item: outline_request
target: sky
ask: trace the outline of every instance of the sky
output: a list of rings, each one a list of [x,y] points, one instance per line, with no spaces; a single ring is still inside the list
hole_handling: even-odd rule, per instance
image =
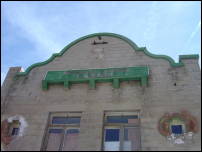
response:
[[[201,67],[201,1],[166,1],[144,1],[92,1],[59,1],[61,2],[53,1],[24,1],[3,1],[1,7],[1,85],[8,71],[9,67],[21,66],[24,70],[31,65],[35,63],[45,61],[54,53],[58,53],[67,45],[71,42],[83,36],[94,33],[105,32],[120,34],[128,38],[134,42],[140,47],[147,47],[148,51],[154,54],[161,54],[171,56],[177,63],[179,60],[179,55],[190,54],[200,54],[199,63]]]

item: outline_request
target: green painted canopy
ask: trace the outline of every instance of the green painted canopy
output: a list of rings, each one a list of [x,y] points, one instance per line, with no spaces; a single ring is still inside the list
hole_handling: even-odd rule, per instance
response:
[[[42,89],[47,90],[49,85],[52,84],[60,84],[60,83],[64,85],[64,87],[69,88],[71,84],[76,83],[89,83],[90,88],[95,88],[96,86],[96,82],[112,82],[114,88],[119,88],[120,86],[120,82],[122,81],[135,80],[139,80],[142,86],[146,86],[149,74],[149,68],[145,66],[140,66],[142,67],[131,67],[117,68],[97,69],[78,70],[58,71],[48,71],[45,77],[42,81]]]

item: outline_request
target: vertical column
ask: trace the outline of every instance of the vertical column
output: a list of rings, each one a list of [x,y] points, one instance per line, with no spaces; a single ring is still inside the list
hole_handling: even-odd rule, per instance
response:
[[[146,86],[147,84],[147,77],[145,76],[146,77],[141,77],[141,86]]]
[[[116,79],[113,79],[113,87],[115,88],[119,88],[120,87],[120,83],[118,78],[114,78]]]
[[[89,80],[89,86],[91,89],[95,89],[96,85],[95,84],[95,80],[91,79],[93,80]]]
[[[43,90],[47,90],[48,88],[48,82],[46,80],[42,80],[42,88]]]
[[[70,84],[69,81],[64,81],[64,87],[66,88],[70,88]]]

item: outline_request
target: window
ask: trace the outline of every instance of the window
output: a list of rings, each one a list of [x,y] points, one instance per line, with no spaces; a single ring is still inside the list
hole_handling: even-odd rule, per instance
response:
[[[19,133],[20,128],[20,124],[19,120],[13,120],[13,121],[9,123],[9,135],[14,136],[14,137],[18,135]]]
[[[104,129],[103,150],[108,151],[123,151],[121,150],[127,151],[131,151],[140,150],[140,128],[139,113],[137,112],[106,112],[105,114],[104,125]]]
[[[180,135],[184,134],[185,130],[186,130],[185,123],[181,118],[175,117],[171,119],[170,122],[170,130],[171,134],[173,134],[177,136]]]
[[[11,135],[13,136],[18,135],[19,128],[13,128],[12,131]]]
[[[52,124],[79,124],[80,122],[80,117],[53,117],[52,122]]]
[[[177,134],[182,134],[182,125],[173,125],[171,126],[172,132],[172,133]]]
[[[79,112],[73,112],[69,113],[51,113],[50,116],[48,127],[45,139],[44,144],[43,150],[50,151],[73,151],[77,149],[78,143],[79,132],[81,113]]]

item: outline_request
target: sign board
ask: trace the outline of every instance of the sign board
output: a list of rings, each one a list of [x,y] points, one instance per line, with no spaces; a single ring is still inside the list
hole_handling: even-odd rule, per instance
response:
[[[48,71],[46,75],[44,80],[42,80],[42,87],[45,91],[46,90],[48,89],[48,85],[52,84],[63,83],[65,88],[66,87],[70,88],[70,84],[77,83],[89,83],[90,88],[95,88],[95,83],[98,82],[112,82],[114,88],[119,88],[120,85],[120,81],[136,80],[140,80],[142,86],[147,84],[147,80],[149,73],[149,71],[148,67],[126,67],[124,68],[116,68],[100,69],[96,69],[78,70],[58,71]]]

